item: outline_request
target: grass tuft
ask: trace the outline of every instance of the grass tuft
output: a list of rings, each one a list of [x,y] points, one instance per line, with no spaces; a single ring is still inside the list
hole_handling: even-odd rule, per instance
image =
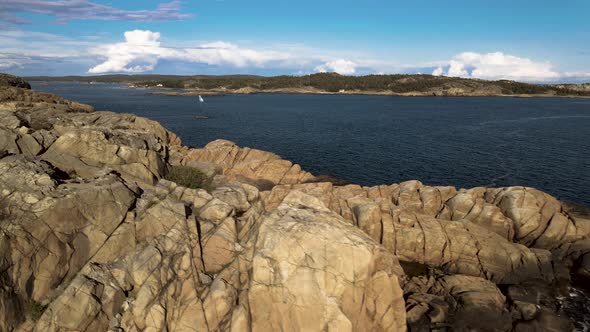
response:
[[[24,311],[24,315],[34,321],[37,321],[41,316],[47,307],[33,300],[27,300],[26,302],[25,300],[23,311]]]
[[[187,166],[182,166],[178,165],[176,166],[172,166],[165,178],[170,181],[172,181],[181,186],[194,189],[201,189],[210,190],[211,180],[207,175],[200,170],[196,168]]]

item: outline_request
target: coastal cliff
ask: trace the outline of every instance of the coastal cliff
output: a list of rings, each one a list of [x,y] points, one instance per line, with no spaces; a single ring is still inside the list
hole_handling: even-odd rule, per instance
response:
[[[572,329],[572,322],[560,306],[561,291],[573,276],[585,278],[590,274],[590,217],[537,189],[522,187],[457,189],[453,187],[431,187],[415,181],[371,187],[335,184],[269,152],[239,146],[230,141],[216,140],[199,149],[183,146],[179,138],[154,121],[129,114],[95,111],[91,107],[49,94],[33,92],[21,79],[5,76],[0,85],[0,331],[377,331],[564,331]],[[170,180],[176,169],[195,169],[207,179],[205,186],[189,188]]]

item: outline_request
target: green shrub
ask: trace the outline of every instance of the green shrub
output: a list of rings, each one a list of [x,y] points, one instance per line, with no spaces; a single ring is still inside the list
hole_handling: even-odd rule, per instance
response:
[[[187,166],[181,166],[172,166],[165,178],[170,181],[174,182],[181,186],[189,188],[197,189],[201,188],[206,190],[210,190],[211,179],[204,173],[200,170],[196,168]]]
[[[46,308],[47,307],[33,300],[28,300],[26,301],[25,301],[23,310],[26,317],[30,318],[31,320],[36,321],[40,318]]]
[[[162,87],[171,88],[175,88],[180,89],[184,88],[184,82],[181,80],[169,80],[161,83],[164,86]]]

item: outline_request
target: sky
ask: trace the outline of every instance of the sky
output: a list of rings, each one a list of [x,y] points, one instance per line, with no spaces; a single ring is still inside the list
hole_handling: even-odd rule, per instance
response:
[[[345,75],[416,73],[486,79],[507,79],[532,82],[590,82],[590,0],[547,1],[543,0],[446,0],[383,1],[379,0],[294,0],[206,0],[192,1],[122,0],[0,0],[0,71],[18,75],[93,75],[119,73],[130,74],[223,74],[300,75],[321,72],[335,72]]]

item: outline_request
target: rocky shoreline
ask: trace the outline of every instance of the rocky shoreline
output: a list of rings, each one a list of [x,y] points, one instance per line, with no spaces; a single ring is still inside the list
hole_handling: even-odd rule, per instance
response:
[[[0,331],[276,331],[569,331],[574,327],[561,298],[566,295],[572,277],[587,278],[590,274],[590,218],[582,209],[574,208],[537,189],[522,187],[457,189],[453,187],[433,187],[414,181],[372,187],[333,184],[302,170],[300,166],[269,152],[242,147],[225,140],[216,140],[199,149],[183,146],[179,138],[154,121],[128,114],[95,111],[89,106],[30,90],[25,81],[0,75],[0,271]],[[165,179],[172,168],[182,166],[198,169],[212,180],[206,189],[187,188]]]
[[[221,96],[229,94],[303,94],[326,95],[356,95],[379,96],[419,97],[502,97],[525,98],[590,98],[590,96],[576,95],[536,94],[511,94],[491,93],[487,91],[475,92],[469,92],[459,89],[442,89],[434,91],[422,92],[418,91],[403,93],[398,93],[390,91],[349,90],[333,92],[312,88],[289,88],[267,89],[259,89],[248,87],[246,88],[221,90],[217,89],[206,90],[200,89],[185,89],[181,92],[175,91],[158,91],[148,93],[155,95],[178,96]],[[161,88],[153,86],[143,88],[166,90],[166,88]],[[128,88],[138,88],[132,86]]]
[[[195,91],[161,91],[149,92],[149,94],[155,95],[176,96],[223,96],[224,94],[225,93],[214,91],[201,91],[197,90]]]
[[[401,93],[392,91],[364,90],[327,91],[311,87],[263,89],[248,87],[236,89],[218,89],[185,88],[180,91],[169,91],[174,89],[155,85],[139,85],[135,83],[130,83],[112,82],[130,89],[142,89],[159,90],[146,93],[154,95],[177,96],[221,96],[235,94],[241,95],[256,94],[301,94],[324,95],[353,95],[376,96],[417,97],[501,97],[524,98],[576,98],[585,99],[590,98],[590,96],[586,95],[543,93],[503,94],[501,91],[492,90],[469,91],[459,88],[445,88],[435,89],[428,91],[413,91]],[[82,82],[76,82],[83,85],[94,84],[108,84],[108,82],[98,82],[94,83]],[[73,82],[71,81],[56,81],[54,80],[50,82]],[[47,82],[40,80],[40,83]]]

